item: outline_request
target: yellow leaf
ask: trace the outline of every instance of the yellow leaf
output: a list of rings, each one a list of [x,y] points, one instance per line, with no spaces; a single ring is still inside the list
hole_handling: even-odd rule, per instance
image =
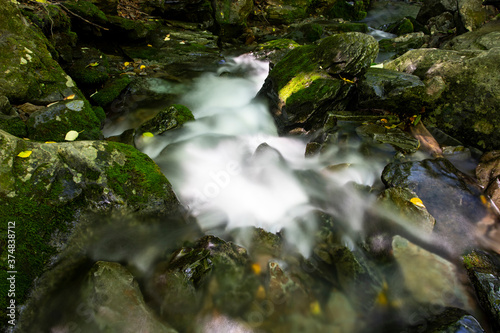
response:
[[[79,133],[77,131],[71,130],[70,131],[66,133],[65,140],[68,141],[73,141],[78,137]]]
[[[47,141],[44,143],[49,144],[57,143],[54,141]]]
[[[149,47],[152,47],[152,45],[150,44],[146,45]]]
[[[125,61],[124,66],[129,66],[130,64],[130,62],[126,62]]]
[[[93,67],[99,66],[99,62],[95,62],[91,63],[85,67],[90,67],[88,66]]]
[[[21,151],[17,156],[21,157],[22,158],[26,158],[30,156],[32,152],[33,151]]]
[[[256,293],[256,297],[259,299],[265,299],[266,297],[266,293],[265,288],[261,285],[260,284]]]
[[[141,65],[140,68],[140,70],[143,70],[147,67],[145,65]]]
[[[257,263],[253,263],[252,266],[251,266],[254,273],[254,274],[259,275],[260,275],[261,271],[262,271],[261,266]]]
[[[154,137],[154,134],[150,132],[145,132],[141,135],[144,137]]]
[[[313,315],[317,315],[321,314],[321,309],[320,305],[318,301],[313,301],[315,302],[310,303],[310,310]]]
[[[344,81],[348,83],[352,83],[351,84],[355,83],[355,82],[346,78],[343,78],[341,75],[340,78]]]
[[[411,198],[410,201],[416,206],[421,208],[425,208],[424,204],[423,203],[420,198],[415,197],[413,198]]]
[[[30,139],[28,138],[23,138],[23,140],[30,141]]]
[[[73,95],[70,95],[64,98],[64,100],[71,100],[75,98],[75,94],[71,94]]]

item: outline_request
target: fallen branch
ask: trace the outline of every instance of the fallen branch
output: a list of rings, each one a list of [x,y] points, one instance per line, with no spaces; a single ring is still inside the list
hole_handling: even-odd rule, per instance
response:
[[[443,157],[443,152],[438,142],[434,138],[431,133],[427,130],[421,120],[415,125],[410,127],[410,132],[413,137],[420,141],[420,149],[429,153],[434,157]]]

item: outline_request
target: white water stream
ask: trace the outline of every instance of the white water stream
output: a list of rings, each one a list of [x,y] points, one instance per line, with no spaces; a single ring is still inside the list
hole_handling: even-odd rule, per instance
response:
[[[320,157],[304,158],[306,143],[299,138],[279,137],[267,106],[253,100],[268,74],[268,64],[248,56],[241,56],[230,61],[216,73],[208,73],[196,80],[192,88],[179,102],[191,108],[196,120],[185,124],[183,128],[155,138],[147,143],[139,143],[142,150],[155,160],[171,183],[180,200],[196,218],[204,231],[214,233],[252,226],[261,227],[271,232],[285,230],[290,243],[294,244],[301,253],[307,256],[311,249],[316,224],[310,212],[316,209],[311,198],[319,198],[324,201],[338,201],[326,209],[350,223],[350,228],[359,230],[366,200],[357,197],[356,193],[341,190],[342,186],[350,181],[371,186],[379,177],[383,166],[379,163],[363,163],[336,174],[321,175],[323,169],[329,164],[352,163],[361,162],[361,157],[356,155],[339,156],[333,151]],[[307,170],[320,178],[319,182],[301,181],[296,172]],[[255,154],[256,149],[264,142],[271,147]],[[219,75],[225,72],[247,73],[243,76]],[[240,235],[239,243],[245,244],[245,235]],[[337,198],[327,198],[333,193],[337,194]]]

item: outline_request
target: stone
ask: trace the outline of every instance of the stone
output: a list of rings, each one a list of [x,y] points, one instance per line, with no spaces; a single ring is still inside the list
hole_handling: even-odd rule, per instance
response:
[[[358,84],[359,94],[359,108],[366,108],[383,109],[398,114],[410,116],[420,113],[421,109],[428,103],[428,97],[425,85],[418,76],[386,69],[384,68],[369,68],[364,77]]]
[[[269,101],[271,112],[275,119],[279,133],[305,133],[322,127],[327,115],[327,110],[345,110],[354,89],[354,77],[362,74],[375,58],[378,51],[378,44],[373,37],[360,33],[354,32],[336,35],[322,39],[318,45],[310,45],[294,48],[278,63],[273,67],[257,96]]]
[[[440,129],[464,143],[480,149],[493,150],[500,146],[500,129],[497,125],[500,121],[500,113],[498,108],[500,77],[492,74],[500,71],[500,48],[493,48],[486,51],[457,51],[434,49],[425,49],[411,50],[393,61],[384,64],[384,68],[400,71],[419,76],[422,81],[428,82],[439,77],[444,84],[442,91],[435,99],[432,105],[426,109],[426,124]]]
[[[139,286],[133,275],[119,263],[99,261],[92,268],[88,274],[86,283],[82,285],[82,298],[80,308],[84,308],[89,319],[80,323],[79,328],[88,327],[88,329],[93,328],[98,331],[131,333],[146,330],[146,331],[164,333],[174,333],[178,332],[167,324],[160,321],[155,313],[146,305]]]
[[[490,322],[494,330],[500,330],[500,259],[499,254],[476,250],[469,253],[463,257],[464,266],[466,267],[469,277],[478,297],[481,308],[485,310],[490,320]]]
[[[141,135],[145,132],[149,132],[155,135],[159,135],[169,130],[182,127],[184,123],[195,120],[195,119],[192,113],[188,108],[183,105],[179,104],[174,104],[160,111],[151,119],[141,125],[137,130],[137,135]]]
[[[407,154],[416,152],[420,145],[419,141],[411,136],[409,133],[405,132],[399,128],[387,128],[383,126],[375,124],[366,124],[368,125],[363,125],[356,128],[356,132],[361,138],[383,144],[389,144],[397,150]]]

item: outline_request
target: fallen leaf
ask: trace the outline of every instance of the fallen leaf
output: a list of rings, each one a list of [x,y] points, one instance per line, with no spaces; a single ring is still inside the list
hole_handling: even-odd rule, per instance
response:
[[[425,208],[425,207],[422,201],[417,197],[413,197],[415,198],[411,198],[410,201],[416,206],[421,208]]]
[[[68,141],[73,141],[78,137],[79,133],[77,131],[71,130],[70,131],[66,133],[65,140]]]
[[[130,62],[126,62],[125,61],[124,66],[129,66],[130,64]]]
[[[64,100],[71,100],[75,98],[75,94],[71,94],[73,95],[70,95],[64,98]]]
[[[33,151],[21,151],[17,156],[21,157],[22,158],[26,158],[30,156],[32,152]]]
[[[152,45],[150,44],[146,45],[149,47],[152,47]]]
[[[145,132],[141,135],[144,137],[154,137],[154,134],[150,132]]]
[[[262,271],[261,266],[257,263],[253,263],[252,266],[251,266],[254,273],[254,274],[259,275],[260,275],[261,271]]]
[[[140,70],[143,70],[147,67],[145,65],[141,65],[140,68]]]
[[[85,67],[94,67],[99,66],[99,62],[94,62],[89,64]]]
[[[57,143],[54,141],[47,141],[44,143],[49,144]]]
[[[318,301],[313,301],[315,302],[310,303],[310,310],[313,315],[317,315],[321,314],[321,309],[320,305]]]

